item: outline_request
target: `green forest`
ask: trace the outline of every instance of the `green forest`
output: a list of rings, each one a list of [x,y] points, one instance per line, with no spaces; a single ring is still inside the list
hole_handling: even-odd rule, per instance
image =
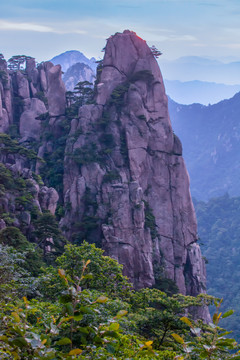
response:
[[[173,284],[166,281],[158,284],[158,288],[134,290],[126,277],[122,275],[122,266],[115,260],[104,255],[103,251],[94,245],[83,241],[81,245],[68,244],[60,229],[57,218],[48,211],[39,212],[33,204],[34,189],[30,181],[13,173],[1,164],[0,172],[1,180],[1,194],[3,198],[10,197],[14,203],[9,213],[3,213],[3,218],[7,226],[0,231],[0,345],[0,359],[156,359],[240,359],[239,346],[230,333],[222,328],[235,329],[234,337],[238,333],[237,314],[230,309],[234,306],[237,310],[237,294],[234,302],[231,296],[222,291],[228,288],[222,284],[228,282],[229,289],[233,293],[232,274],[236,271],[237,261],[237,231],[239,198],[231,199],[227,196],[209,201],[209,203],[195,202],[204,254],[209,259],[208,270],[208,281],[209,293],[220,299],[207,295],[198,295],[196,298],[179,294]],[[35,158],[34,152],[24,148],[6,135],[2,136],[2,152],[11,151],[31,160]],[[212,321],[207,325],[195,317],[200,308],[212,304]],[[24,235],[27,213],[31,213],[33,230]],[[216,257],[210,255],[217,252],[222,255],[217,268]],[[231,251],[234,238],[236,258]],[[33,173],[36,180],[41,183],[41,178]],[[54,239],[54,245],[49,238]],[[236,295],[238,289],[236,280]],[[224,303],[220,300],[224,296]],[[225,265],[226,260],[229,267]]]
[[[240,197],[229,197],[227,193],[225,196],[211,199],[207,202],[194,201],[195,208],[198,221],[198,231],[200,239],[201,249],[206,262],[207,276],[207,292],[212,295],[224,299],[222,308],[226,310],[234,307],[235,311],[233,316],[222,323],[229,329],[234,330],[234,334],[239,340],[240,336],[240,324],[239,326],[240,313],[239,309],[240,293],[239,277],[240,271],[239,259],[240,253],[239,239],[240,235]]]
[[[2,240],[1,248],[0,325],[1,359],[144,359],[240,359],[238,343],[233,339],[224,337],[228,333],[221,328],[219,322],[231,315],[234,311],[221,312],[221,302],[208,295],[198,295],[196,298],[179,294],[167,294],[157,289],[145,289],[134,291],[126,278],[122,274],[122,266],[111,258],[103,255],[103,251],[86,242],[79,246],[71,244],[66,244],[62,254],[53,260],[51,265],[47,265],[40,251],[35,250],[26,243],[21,242],[21,252]],[[193,320],[191,316],[197,308],[211,303],[215,304],[216,310],[209,325],[204,324],[199,320]],[[31,269],[24,256],[30,251],[35,255],[39,267]]]
[[[237,329],[236,313],[231,310],[233,304],[237,310],[237,300],[233,303],[230,296],[225,296],[222,304],[222,281],[229,281],[229,287],[233,286],[230,278],[236,267],[233,263],[235,258],[230,255],[231,241],[237,239],[238,207],[240,199],[231,199],[227,196],[204,203],[200,202],[195,204],[199,221],[199,232],[204,243],[204,255],[209,258],[208,271],[208,281],[209,293],[220,299],[207,295],[198,295],[196,298],[179,294],[173,284],[166,281],[158,284],[158,288],[134,290],[126,277],[122,275],[122,266],[115,260],[104,255],[103,250],[84,241],[79,245],[67,243],[59,227],[58,219],[48,211],[39,212],[33,202],[35,188],[30,180],[18,175],[1,164],[0,170],[1,182],[1,199],[11,199],[8,213],[4,212],[4,201],[2,205],[2,217],[7,226],[0,231],[0,359],[156,359],[240,359],[239,345],[230,332],[224,330],[223,326],[229,329]],[[36,161],[35,151],[24,148],[6,135],[1,135],[1,151],[19,155],[29,161]],[[212,321],[207,325],[195,317],[203,306],[212,305]],[[221,267],[215,270],[214,257],[209,254],[222,250]],[[231,260],[228,273],[223,262],[224,258]],[[31,215],[32,229],[26,232],[29,214]],[[41,177],[32,172],[32,177],[41,184]],[[214,245],[216,233],[220,239],[218,245]],[[226,249],[225,241],[229,241],[229,249]],[[232,222],[232,229],[229,225],[230,218]],[[54,238],[54,244],[49,240]]]

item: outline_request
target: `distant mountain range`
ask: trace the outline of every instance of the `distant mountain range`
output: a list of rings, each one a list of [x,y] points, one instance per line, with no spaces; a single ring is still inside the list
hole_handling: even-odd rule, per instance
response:
[[[173,61],[160,62],[160,66],[163,74],[166,91],[169,96],[177,102],[183,104],[188,104],[199,103],[207,105],[216,103],[224,99],[231,98],[236,92],[240,91],[240,62],[223,63],[219,61],[197,57],[183,57]],[[95,76],[97,64],[95,58],[88,59],[84,54],[76,50],[71,50],[56,56],[50,60],[54,64],[60,64],[64,73],[63,79],[67,89],[72,91],[75,85],[80,81],[86,80],[92,82]],[[232,81],[235,85],[231,84]]]
[[[227,63],[224,63],[220,61],[209,59],[193,56],[187,56],[171,61],[163,61],[159,57],[159,62],[162,73],[164,78],[170,80],[178,80],[183,82],[197,80],[209,82],[213,82],[230,85],[240,84],[240,61],[236,61]]]
[[[79,51],[71,50],[72,51],[67,51],[61,54],[56,56],[50,60],[54,65],[60,64],[64,73],[63,80],[68,91],[73,91],[76,84],[81,81],[89,81],[90,83],[94,83],[97,64],[95,58],[88,59],[84,54]]]
[[[216,83],[205,82],[197,80],[185,82],[182,82],[178,80],[166,80],[165,78],[164,82],[167,94],[175,101],[182,104],[189,104],[198,103],[206,105],[210,104],[214,104],[224,99],[228,99],[235,95],[236,93],[240,91],[240,85],[228,85]]]
[[[65,72],[63,76],[63,80],[68,91],[73,91],[76,84],[79,82],[87,81],[91,83],[94,83],[95,79],[95,72],[87,65],[83,63],[76,63],[68,68],[66,72]]]
[[[88,59],[84,54],[79,51],[75,50],[70,50],[72,51],[67,51],[61,54],[54,57],[50,60],[54,65],[60,64],[62,68],[62,71],[65,72],[73,65],[77,63],[82,63],[87,65],[94,71],[95,71],[97,66],[95,58]]]
[[[232,196],[240,196],[240,164],[239,160],[240,146],[240,93],[238,93],[229,100],[225,100],[211,106],[206,106],[198,104],[188,105],[180,105],[169,98],[169,108],[171,121],[175,132],[182,142],[183,146],[183,155],[190,175],[191,191],[193,196],[200,200],[206,200],[212,197],[219,196],[227,192]]]

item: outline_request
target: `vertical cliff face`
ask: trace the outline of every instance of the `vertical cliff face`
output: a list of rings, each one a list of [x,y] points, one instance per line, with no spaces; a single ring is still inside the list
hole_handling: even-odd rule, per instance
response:
[[[17,129],[22,142],[32,139],[39,141],[42,130],[41,120],[37,116],[48,113],[49,118],[58,117],[65,114],[65,108],[66,104],[65,95],[65,87],[61,77],[61,68],[59,64],[55,66],[49,62],[42,63],[37,69],[33,58],[26,61],[26,67],[24,71],[7,71],[7,64],[5,60],[0,60],[0,132],[9,132],[10,126],[14,125]]]
[[[34,229],[33,222],[43,211],[48,210],[54,215],[59,198],[57,191],[52,187],[47,187],[35,173],[42,165],[33,150],[38,151],[40,146],[40,155],[44,154],[44,149],[52,145],[45,141],[43,134],[46,130],[43,124],[46,118],[53,123],[65,113],[65,88],[61,78],[61,68],[48,62],[40,65],[36,69],[35,60],[30,58],[26,62],[26,69],[19,71],[8,71],[6,60],[0,59],[0,177],[1,181],[0,198],[0,229],[10,225],[17,227],[29,238],[34,239],[32,233]],[[48,130],[52,130],[49,125]]]
[[[8,71],[5,60],[0,60],[0,132],[14,132],[14,126],[18,130],[16,136],[23,147],[37,150],[39,156],[45,159],[45,166],[39,161],[34,164],[21,156],[22,148],[16,148],[16,153],[7,154],[5,150],[8,145],[3,143],[7,138],[1,138],[1,162],[17,177],[25,177],[33,188],[33,196],[39,209],[48,209],[54,214],[59,195],[52,187],[57,187],[65,214],[61,221],[62,228],[69,240],[78,243],[84,239],[102,246],[106,253],[124,265],[124,273],[129,277],[135,288],[158,285],[166,278],[176,283],[181,293],[195,295],[205,290],[205,270],[197,240],[197,231],[195,215],[189,191],[189,181],[182,154],[181,142],[173,133],[168,112],[168,105],[162,78],[157,62],[147,44],[134,33],[125,30],[122,34],[118,33],[108,39],[104,59],[98,68],[94,99],[90,104],[80,106],[77,117],[70,105],[66,110],[65,88],[61,78],[61,67],[48,62],[40,64],[36,69],[34,59],[27,59],[25,71]],[[30,169],[41,174],[50,188],[34,182]],[[6,213],[10,205],[4,205],[7,199],[16,196],[10,192],[2,200],[2,207]],[[31,227],[30,211],[27,213],[28,222]]]
[[[96,90],[96,103],[80,107],[78,118],[72,120],[65,153],[64,178],[64,190],[66,213],[62,223],[67,235],[77,242],[84,238],[101,244],[107,254],[115,258],[124,265],[124,271],[136,288],[154,285],[164,277],[173,280],[177,285],[181,293],[193,295],[204,292],[205,272],[200,250],[197,241],[196,219],[189,191],[189,180],[182,155],[181,143],[173,133],[169,117],[167,100],[161,74],[157,63],[147,44],[134,33],[126,30],[123,34],[118,33],[108,39],[104,59],[98,70]]]

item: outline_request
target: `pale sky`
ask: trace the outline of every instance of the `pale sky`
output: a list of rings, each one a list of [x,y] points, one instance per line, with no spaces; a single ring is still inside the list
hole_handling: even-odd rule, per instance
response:
[[[153,44],[163,52],[162,59],[173,59],[183,56],[193,55],[198,56],[210,56],[215,58],[226,57],[234,57],[240,60],[240,0],[1,0],[0,7],[0,51],[7,59],[13,55],[22,54],[33,56],[39,61],[46,60],[67,50],[79,50],[89,57],[101,58],[101,50],[104,46],[108,37],[116,32],[121,32],[126,28],[134,31],[151,45]]]

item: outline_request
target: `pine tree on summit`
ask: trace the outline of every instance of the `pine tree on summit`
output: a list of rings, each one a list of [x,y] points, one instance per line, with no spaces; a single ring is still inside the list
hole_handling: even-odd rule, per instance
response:
[[[9,70],[11,70],[16,71],[21,70],[23,64],[25,64],[27,60],[32,59],[32,57],[24,55],[13,55],[8,61],[8,66]]]

